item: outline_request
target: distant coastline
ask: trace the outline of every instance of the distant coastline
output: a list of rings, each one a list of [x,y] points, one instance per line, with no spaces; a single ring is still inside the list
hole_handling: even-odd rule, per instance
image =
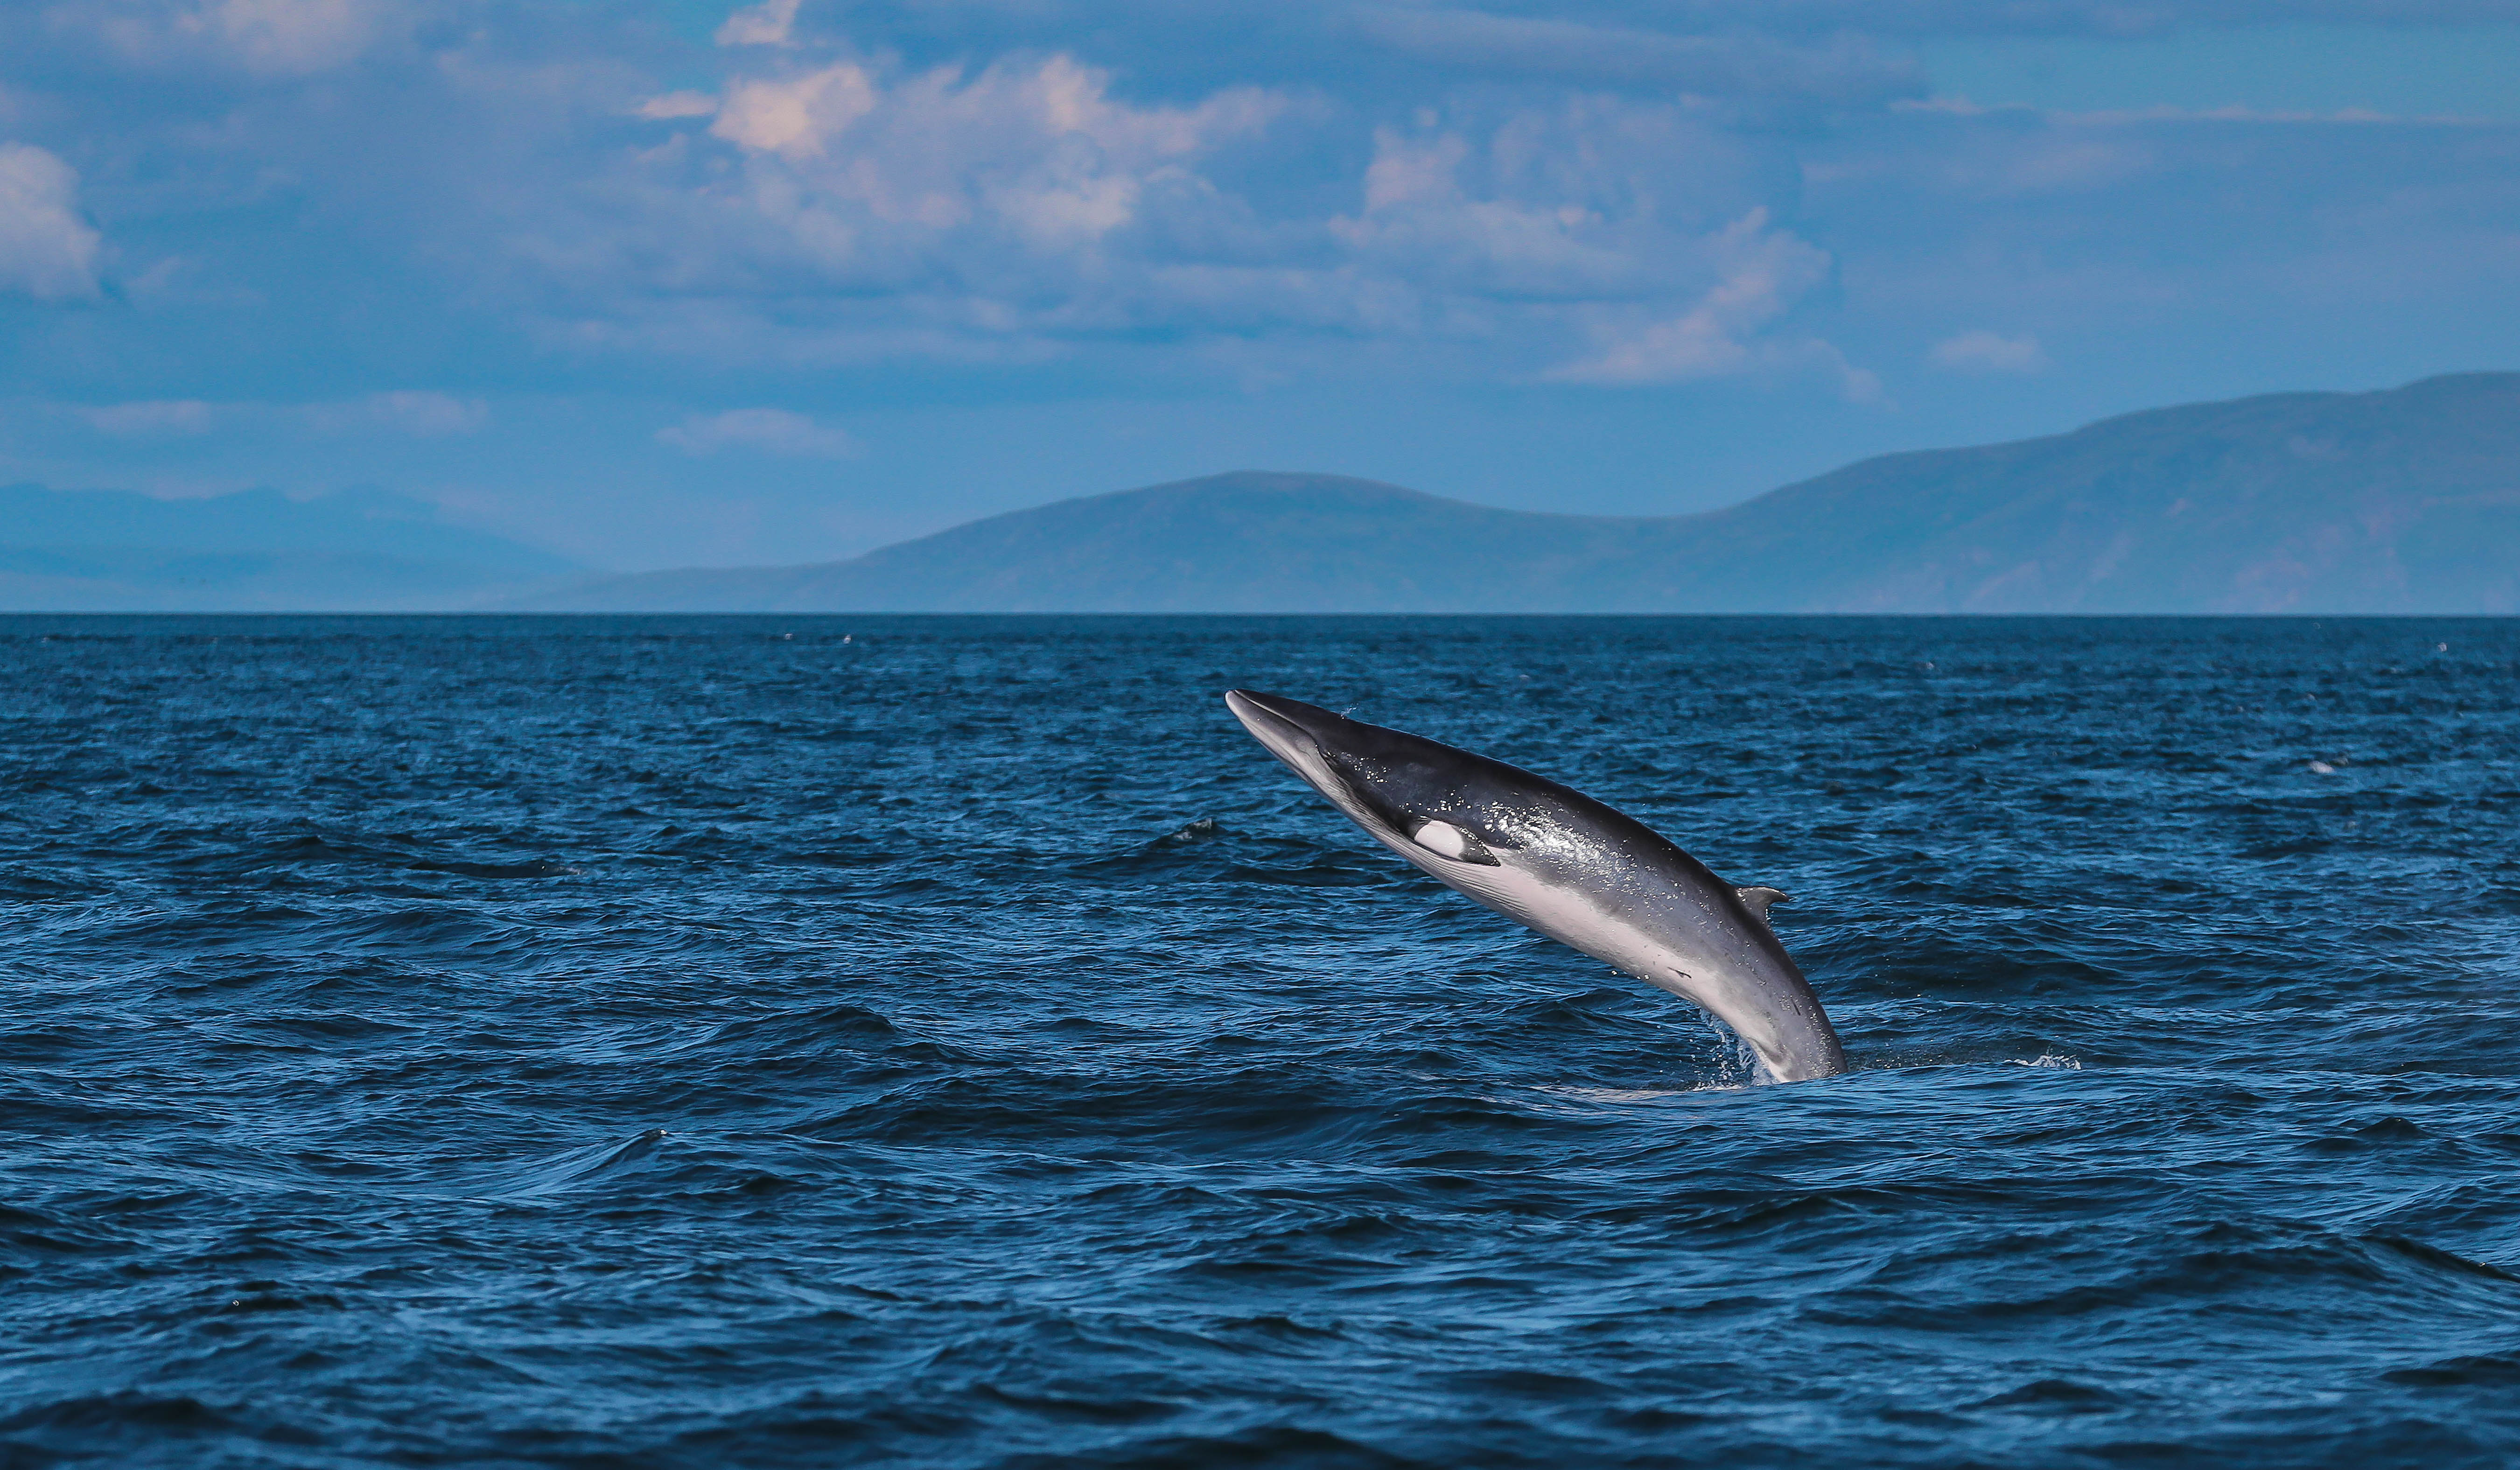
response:
[[[518,609],[634,611],[1682,613],[2508,613],[2520,611],[2520,373],[2440,377],[2383,392],[2283,394],[2141,412],[2039,440],[1878,457],[1720,511],[1676,517],[1583,516],[1498,510],[1345,476],[1246,471],[1075,500],[991,517],[845,560],[818,565],[668,571],[596,580],[513,601]]]
[[[265,490],[179,503],[131,494],[0,486],[0,612],[642,612],[1672,614],[1676,613],[2498,615],[2520,613],[2520,373],[2452,375],[2369,393],[2288,393],[2138,412],[2041,439],[1877,457],[1719,511],[1669,517],[1574,515],[1492,508],[1335,474],[1241,471],[1071,500],[985,518],[836,562],[601,575],[527,545],[441,522],[427,504],[370,490],[296,502]]]

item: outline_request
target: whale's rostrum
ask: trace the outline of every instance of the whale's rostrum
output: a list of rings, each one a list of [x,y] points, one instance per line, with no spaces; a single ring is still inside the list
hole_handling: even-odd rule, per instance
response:
[[[1564,944],[1699,1005],[1741,1036],[1772,1081],[1798,1081],[1834,1075],[1845,1068],[1841,1044],[1817,998],[1766,920],[1769,906],[1785,898],[1775,888],[1732,886],[1665,837],[1595,799],[1515,767],[1406,733],[1365,724],[1300,701],[1237,689],[1225,695],[1229,708],[1260,742],[1377,840],[1456,890]]]

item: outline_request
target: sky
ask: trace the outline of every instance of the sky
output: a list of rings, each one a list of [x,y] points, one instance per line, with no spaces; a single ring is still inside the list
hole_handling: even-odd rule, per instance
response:
[[[1595,513],[1674,514],[1723,505],[1875,453],[2038,435],[2141,407],[2283,390],[2381,388],[2442,372],[2520,369],[2520,0],[1597,0],[1567,4],[1303,0],[13,0],[0,7],[0,481],[189,497],[267,485],[296,497],[379,487],[607,569],[824,560],[1011,508],[1243,468],[1359,474],[1489,505]]]

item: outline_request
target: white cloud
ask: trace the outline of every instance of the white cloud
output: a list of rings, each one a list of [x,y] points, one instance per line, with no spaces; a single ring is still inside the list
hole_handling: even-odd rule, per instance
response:
[[[822,425],[806,415],[773,408],[750,408],[725,411],[714,415],[696,415],[656,432],[655,440],[695,456],[711,454],[725,448],[803,458],[846,458],[859,452],[855,439],[840,428]]]
[[[1930,354],[1933,361],[1942,367],[1963,371],[2033,374],[2046,368],[2049,363],[2035,335],[2027,334],[2011,338],[1987,330],[1972,330],[1936,343]]]
[[[118,436],[139,436],[168,434],[198,434],[205,431],[212,425],[213,410],[210,404],[196,400],[133,401],[72,410],[98,431]]]
[[[1414,292],[1431,312],[1460,324],[1508,316],[1564,317],[1613,303],[1665,303],[1702,291],[1726,237],[1695,216],[1718,209],[1734,216],[1756,203],[1710,162],[1729,152],[1682,108],[1590,99],[1560,109],[1516,111],[1479,140],[1459,129],[1411,135],[1378,128],[1361,213],[1329,221],[1329,232],[1352,250],[1357,264],[1392,288]]]
[[[19,143],[0,143],[0,290],[18,290],[43,300],[90,298],[100,293],[96,268],[102,236],[81,218],[76,207],[77,174],[68,163],[44,149]]]
[[[754,207],[786,228],[807,254],[832,264],[859,263],[857,242],[872,235],[885,238],[894,255],[920,252],[923,238],[968,225],[989,226],[1053,250],[1082,248],[1136,219],[1147,189],[1216,141],[1256,131],[1282,107],[1281,100],[1256,88],[1232,88],[1191,108],[1139,108],[1109,99],[1106,75],[1058,55],[1036,64],[994,66],[969,78],[954,67],[929,71],[885,87],[867,67],[846,62],[795,76],[734,83],[711,132],[760,158],[747,180]]]
[[[736,11],[715,30],[713,38],[718,45],[728,47],[747,45],[788,46],[799,0],[763,0],[758,4]]]
[[[1770,229],[1767,211],[1759,207],[1732,223],[1710,245],[1721,278],[1686,313],[1638,325],[1619,324],[1600,334],[1607,338],[1595,355],[1552,369],[1544,376],[1552,380],[1616,385],[1660,383],[1738,374],[1778,362],[1779,348],[1754,340],[1754,334],[1789,309],[1803,294],[1827,277],[1829,256],[1782,230]],[[1850,393],[1857,397],[1869,375],[1849,379]]]
[[[647,99],[636,109],[637,116],[662,120],[710,115],[718,111],[720,105],[717,99],[701,92],[685,90],[663,94]]]
[[[844,63],[789,79],[740,82],[730,88],[710,132],[747,149],[779,153],[797,157],[822,155],[827,145],[878,106],[876,87],[864,67]]]
[[[488,422],[489,412],[486,402],[476,399],[459,399],[438,391],[392,391],[372,395],[367,401],[368,412],[377,422],[417,436],[436,436],[474,432]]]
[[[373,0],[213,0],[186,19],[196,29],[211,32],[250,69],[266,73],[300,74],[331,68],[354,59],[378,37],[387,20],[386,7]]]
[[[205,59],[265,76],[307,75],[338,67],[358,59],[389,35],[404,18],[403,0],[186,0],[182,3],[114,6],[82,0],[55,5],[50,14],[57,26],[94,32],[127,61],[150,67],[181,66]]]
[[[1830,272],[1831,260],[1760,210],[1773,177],[1700,108],[1598,96],[1482,111],[1463,102],[1374,132],[1372,156],[1346,180],[1353,214],[1312,213],[1325,189],[1286,192],[1272,126],[1334,127],[1340,115],[1310,95],[1240,86],[1170,106],[1115,98],[1108,74],[1056,56],[902,74],[865,58],[772,66],[729,80],[712,126],[622,156],[608,199],[636,212],[576,215],[583,228],[511,233],[550,283],[555,311],[531,324],[542,339],[577,352],[648,351],[821,366],[913,356],[947,362],[1038,362],[1152,331],[1181,343],[1255,336],[1459,344],[1487,378],[1606,383],[1658,382],[1797,366],[1835,372],[1850,397],[1877,389],[1818,339],[1770,340],[1780,319]]]
[[[1413,140],[1386,126],[1375,131],[1375,155],[1365,175],[1365,208],[1369,213],[1420,202],[1448,202],[1462,197],[1456,174],[1470,152],[1467,141],[1456,133]]]

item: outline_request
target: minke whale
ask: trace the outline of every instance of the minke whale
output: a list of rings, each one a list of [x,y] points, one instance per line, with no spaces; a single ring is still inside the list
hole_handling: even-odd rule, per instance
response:
[[[1769,906],[1786,897],[1774,888],[1729,884],[1668,839],[1601,802],[1515,767],[1406,733],[1365,724],[1297,700],[1238,689],[1225,695],[1229,707],[1260,743],[1379,841],[1426,872],[1491,909],[1707,1010],[1748,1043],[1769,1080],[1793,1083],[1843,1072],[1843,1047],[1819,1000],[1767,922]]]

